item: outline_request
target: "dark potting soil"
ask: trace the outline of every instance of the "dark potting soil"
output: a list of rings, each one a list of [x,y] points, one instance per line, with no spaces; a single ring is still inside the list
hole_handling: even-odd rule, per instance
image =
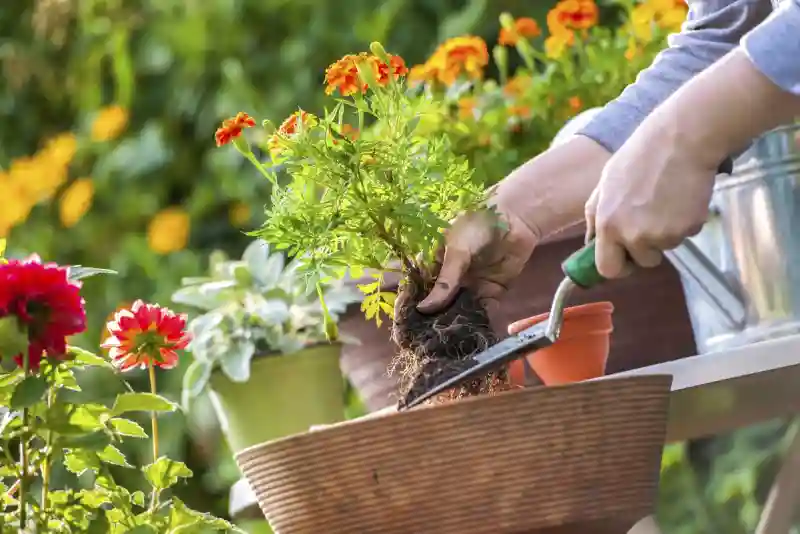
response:
[[[409,277],[399,288],[391,337],[399,349],[391,367],[401,373],[399,406],[403,406],[427,391],[470,367],[468,358],[485,350],[498,341],[498,336],[492,330],[487,312],[477,299],[467,290],[462,289],[450,307],[439,314],[422,314],[415,307],[427,294],[431,284],[421,281],[421,276],[415,282]],[[500,371],[474,380],[442,395],[439,400],[450,400],[468,396],[484,394],[504,389],[507,383],[506,371]]]

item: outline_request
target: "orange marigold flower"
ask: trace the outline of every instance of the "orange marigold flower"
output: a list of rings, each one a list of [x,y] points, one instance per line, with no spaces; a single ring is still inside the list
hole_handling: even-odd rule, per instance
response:
[[[402,57],[389,54],[389,65],[382,61],[377,56],[361,53],[356,55],[352,54],[347,55],[330,65],[326,70],[325,80],[326,86],[325,92],[330,95],[338,89],[342,96],[349,96],[358,92],[365,93],[369,87],[366,81],[362,80],[358,70],[359,65],[367,64],[372,69],[376,82],[381,85],[386,85],[390,78],[390,73],[396,78],[408,74],[408,69]]]
[[[474,114],[475,108],[477,104],[477,99],[474,97],[464,97],[458,100],[458,109],[459,117],[463,119],[469,119],[474,118]]]
[[[407,75],[409,71],[403,58],[402,57],[390,54],[389,57],[390,63],[388,65],[374,56],[370,59],[372,60],[376,70],[376,81],[381,85],[386,85],[389,81],[390,72],[395,78]]]
[[[515,19],[513,31],[509,31],[507,28],[502,28],[498,39],[498,44],[506,46],[515,46],[520,38],[532,38],[541,35],[541,30],[536,20],[529,17]]]
[[[311,124],[312,119],[316,118],[311,114],[301,109],[292,114],[283,121],[275,133],[271,137],[268,142],[269,151],[273,154],[280,151],[281,137],[288,138],[297,134],[304,128]]]
[[[361,56],[350,54],[343,57],[332,64],[326,70],[325,79],[326,87],[325,92],[330,95],[338,89],[342,96],[348,96],[360,91],[363,93],[367,91],[367,84],[361,81],[357,66],[358,61],[363,60],[364,53]]]
[[[341,125],[340,132],[343,135],[348,137],[354,141],[358,139],[360,135],[359,129],[349,124],[345,123]]]
[[[191,339],[186,329],[186,316],[155,304],[147,304],[138,299],[129,309],[125,308],[117,312],[107,326],[110,335],[101,346],[108,349],[113,364],[122,371],[152,366],[168,369],[175,367],[178,362],[177,350],[185,349]]]
[[[574,34],[570,32],[566,33],[557,33],[550,36],[545,40],[544,46],[547,57],[554,59],[560,58],[568,48],[574,44]]]
[[[489,61],[488,48],[484,40],[478,37],[468,35],[449,39],[444,42],[434,53],[426,64],[430,78],[435,79],[446,85],[450,85],[455,82],[459,75],[464,74],[468,77],[474,79],[482,77],[483,70]]]
[[[555,34],[580,30],[586,30],[596,25],[599,17],[599,10],[597,5],[594,0],[562,0],[547,14],[547,22],[548,28],[551,34]]]
[[[570,110],[574,112],[578,112],[582,109],[583,105],[581,98],[578,96],[573,96],[569,98],[568,103]]]
[[[503,91],[506,96],[519,98],[521,96],[531,87],[532,79],[530,76],[522,74],[517,74],[510,79],[503,88]]]
[[[215,137],[217,147],[227,144],[237,137],[241,135],[243,129],[255,126],[255,120],[246,113],[240,111],[235,117],[227,119],[222,123],[221,127],[216,130]]]
[[[510,115],[515,117],[522,118],[529,118],[531,115],[531,109],[529,106],[521,105],[511,105],[508,109]]]

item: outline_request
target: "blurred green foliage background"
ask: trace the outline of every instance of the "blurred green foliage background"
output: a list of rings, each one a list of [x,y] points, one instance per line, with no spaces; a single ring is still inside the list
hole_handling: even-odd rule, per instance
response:
[[[423,61],[443,39],[471,32],[495,43],[501,11],[543,20],[554,0],[175,0],[33,0],[4,2],[0,16],[0,160],[0,221],[15,210],[25,213],[9,233],[10,256],[36,251],[46,260],[116,269],[121,275],[88,280],[84,291],[90,310],[90,330],[79,342],[91,347],[99,341],[103,322],[118,306],[140,297],[167,304],[181,277],[203,272],[209,251],[219,247],[237,256],[249,240],[242,232],[259,223],[269,186],[235,150],[217,150],[212,136],[220,120],[241,110],[278,123],[295,108],[319,109],[325,66],[344,54],[364,50],[369,42],[377,39],[412,65]],[[751,533],[775,471],[787,424],[778,422],[686,446],[669,447],[666,455],[660,512],[666,533]],[[200,403],[190,418],[176,413],[162,428],[164,446],[172,457],[186,460],[197,473],[193,485],[182,490],[189,506],[225,516],[228,488],[239,476],[216,428],[210,408]],[[52,153],[31,163],[29,159],[61,133],[76,147],[67,172]],[[27,187],[40,183],[47,200],[22,210],[22,187],[10,177],[24,163]],[[159,378],[168,395],[178,401],[181,369]],[[111,394],[122,385],[107,376],[85,377]],[[113,135],[92,130],[98,115],[119,126]]]

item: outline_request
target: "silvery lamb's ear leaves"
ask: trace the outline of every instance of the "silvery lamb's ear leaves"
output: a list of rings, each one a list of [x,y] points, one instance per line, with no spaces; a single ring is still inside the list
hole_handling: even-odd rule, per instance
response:
[[[188,325],[188,330],[191,336],[191,343],[198,346],[203,344],[211,338],[224,318],[224,314],[211,312],[194,318]]]
[[[246,311],[258,317],[267,324],[273,325],[282,324],[290,319],[291,315],[289,306],[284,300],[278,299],[265,299],[259,295],[247,294],[244,299],[244,304]]]
[[[118,272],[113,270],[99,268],[85,267],[78,265],[68,267],[68,276],[69,280],[74,281],[80,280],[86,278],[100,274],[118,274]]]
[[[230,290],[236,287],[236,282],[232,280],[222,280],[178,289],[172,296],[172,301],[178,304],[182,304],[198,308],[204,310],[212,310],[224,304],[228,299],[228,294]]]
[[[212,367],[213,367],[211,362],[200,360],[195,360],[189,366],[183,376],[182,391],[182,404],[185,410],[189,408],[190,400],[200,395],[207,385],[211,375]]]
[[[251,342],[242,342],[231,345],[229,353],[221,360],[221,368],[231,381],[240,383],[247,382],[250,377],[250,365],[255,352],[255,345]]]
[[[211,253],[209,257],[209,270],[213,277],[219,277],[219,270],[222,264],[224,264],[228,259],[227,255],[222,251],[217,250]]]
[[[245,251],[242,258],[247,264],[253,277],[259,285],[270,288],[280,284],[279,283],[284,266],[284,260],[283,255],[279,252],[274,252],[270,253],[269,245],[265,242],[261,240],[256,240],[249,245]]]

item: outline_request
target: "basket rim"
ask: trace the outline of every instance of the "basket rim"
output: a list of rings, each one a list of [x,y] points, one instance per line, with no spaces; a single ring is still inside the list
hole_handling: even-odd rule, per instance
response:
[[[257,456],[265,449],[290,445],[294,442],[303,442],[324,433],[340,432],[352,432],[354,427],[363,428],[366,424],[375,426],[385,424],[384,418],[406,417],[406,425],[425,418],[429,418],[448,411],[460,411],[467,410],[476,403],[484,404],[494,402],[499,398],[516,396],[521,400],[530,395],[551,395],[559,391],[578,389],[604,389],[615,383],[652,384],[662,384],[668,389],[666,393],[668,396],[674,378],[672,374],[660,373],[616,377],[610,376],[599,379],[559,385],[524,388],[517,388],[488,395],[472,396],[455,401],[432,405],[421,405],[407,410],[390,412],[383,414],[347,420],[316,430],[291,435],[247,447],[234,455],[237,463],[250,457]]]

